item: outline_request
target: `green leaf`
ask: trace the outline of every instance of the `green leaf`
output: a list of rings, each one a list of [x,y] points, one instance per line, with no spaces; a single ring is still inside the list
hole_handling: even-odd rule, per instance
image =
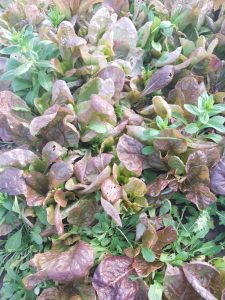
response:
[[[24,262],[24,263],[20,265],[19,269],[23,271],[27,269],[29,269],[29,262],[28,261]]]
[[[9,46],[11,47],[7,47],[0,50],[0,54],[11,55],[9,54],[17,53],[21,51],[21,48],[18,46]]]
[[[144,246],[141,250],[142,255],[145,260],[150,263],[155,261],[155,257],[156,259],[154,252],[150,249],[145,247]]]
[[[96,94],[98,94],[101,88],[101,82],[100,78],[95,78],[88,81],[88,82],[81,87],[80,92],[78,97],[78,101],[80,102],[82,101],[86,101],[90,99],[91,95]]]
[[[8,277],[13,280],[17,281],[19,278],[18,274],[16,274],[16,272],[9,266],[8,265],[6,269]]]
[[[39,92],[40,88],[40,85],[38,84],[36,84],[33,89],[34,90],[32,90],[27,94],[25,99],[26,101],[29,105],[33,105],[34,99],[38,97]]]
[[[216,122],[214,123],[224,124],[225,122],[225,117],[221,116],[215,116],[211,118],[210,117],[210,122]]]
[[[6,71],[13,70],[20,66],[21,64],[22,63],[17,60],[13,58],[10,58],[7,63],[6,70]]]
[[[168,37],[171,37],[173,33],[173,27],[167,27],[169,28],[164,28],[163,30],[163,34]]]
[[[222,247],[218,245],[216,245],[213,241],[209,241],[204,244],[194,252],[199,252],[204,255],[209,256],[213,256],[219,253],[222,249]]]
[[[190,104],[184,104],[184,108],[190,113],[194,115],[198,116],[200,112],[199,111],[197,106]]]
[[[189,56],[196,48],[195,44],[194,42],[184,38],[180,38],[180,42],[182,47],[184,56],[189,57]]]
[[[206,135],[201,135],[202,138],[209,139],[213,140],[215,143],[219,144],[222,140],[223,139],[221,135],[217,134],[208,134]]]
[[[4,73],[3,74],[0,78],[2,80],[12,80],[15,76],[14,70],[10,70]]]
[[[171,27],[172,25],[170,21],[162,21],[160,24],[160,29],[163,29]]]
[[[172,117],[173,117],[178,120],[185,124],[186,126],[188,123],[188,122],[186,118],[185,118],[180,114],[176,112],[172,112]]]
[[[206,112],[201,112],[199,115],[199,121],[203,124],[207,124],[209,120],[209,114]]]
[[[42,238],[37,232],[31,231],[31,240],[35,242],[36,244],[41,245],[43,241]]]
[[[36,62],[36,66],[40,68],[50,68],[55,69],[54,65],[50,62],[46,60],[41,60]]]
[[[46,210],[41,207],[37,207],[39,206],[35,207],[34,206],[35,213],[37,216],[40,222],[45,225],[49,225],[48,221],[47,220],[47,214]]]
[[[199,128],[196,123],[191,123],[185,126],[185,130],[187,133],[194,134],[198,132]]]
[[[224,225],[225,227],[225,211],[219,211],[221,212],[217,212],[217,214],[219,217],[219,225]]]
[[[211,110],[210,109],[209,115],[212,116],[225,112],[225,104],[215,104]]]
[[[175,261],[184,261],[188,260],[189,256],[189,253],[184,251],[182,251],[178,253],[175,258]]]
[[[148,129],[146,129],[143,133],[144,137],[150,139],[157,137],[159,135],[160,131],[152,128]]]
[[[147,146],[142,149],[142,154],[147,155],[152,155],[150,154],[154,153],[154,151],[155,151],[153,146]]]
[[[175,253],[170,254],[168,253],[162,253],[160,256],[160,261],[163,262],[168,263],[172,262],[175,258],[176,257]]]
[[[38,74],[38,79],[41,86],[47,91],[51,91],[52,87],[52,83],[51,76],[45,72],[43,71],[39,71]]]
[[[184,174],[185,172],[185,166],[182,160],[177,156],[171,156],[168,161],[168,165],[173,169],[176,169],[177,174]]]
[[[159,42],[155,42],[153,39],[151,43],[152,48],[158,52],[161,52],[162,48],[162,46]]]
[[[213,260],[213,264],[217,269],[222,271],[225,272],[225,263],[224,258],[221,257],[220,259],[219,257]]]
[[[3,80],[12,80],[12,79],[21,75],[27,72],[31,68],[32,64],[31,62],[26,62],[28,63],[23,64],[18,67],[14,69],[11,69],[3,74],[0,79]]]
[[[9,237],[5,245],[5,249],[10,252],[16,251],[16,250],[20,248],[22,239],[22,227],[21,229]]]
[[[28,108],[16,106],[17,107],[13,107],[12,110],[16,111],[29,112],[30,112],[30,109]]]
[[[26,71],[27,73],[32,66],[34,64],[31,62],[27,62],[23,64],[14,70],[14,73],[15,77],[19,76],[26,73]]]
[[[90,127],[88,128],[98,133],[102,134],[106,133],[107,129],[105,125],[103,123],[95,121],[92,121],[89,125],[88,127]]]
[[[148,296],[149,300],[161,300],[162,298],[163,289],[163,285],[159,283],[156,281],[154,281],[154,284],[150,285],[150,288],[148,292]]]
[[[157,116],[156,119],[156,123],[159,129],[166,129],[168,126],[168,118],[164,119],[164,120],[159,116]]]
[[[211,127],[222,133],[225,133],[225,128],[223,124],[225,122],[225,118],[221,116],[214,116],[216,117],[212,117],[208,122],[206,126],[207,127]]]
[[[166,214],[170,212],[171,208],[171,202],[169,200],[165,200],[163,203],[163,204],[160,208],[159,215],[161,216]]]
[[[21,78],[15,78],[12,83],[12,87],[14,92],[18,92],[23,90],[32,88],[32,82],[28,80]]]

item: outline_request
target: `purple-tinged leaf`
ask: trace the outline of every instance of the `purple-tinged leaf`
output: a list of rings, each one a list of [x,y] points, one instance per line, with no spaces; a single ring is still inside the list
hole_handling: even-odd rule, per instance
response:
[[[18,145],[22,145],[25,143],[30,143],[32,139],[29,130],[29,124],[32,117],[31,113],[29,108],[23,100],[11,92],[9,91],[0,92],[0,105],[1,109],[0,114],[0,138],[4,141],[12,141]]]
[[[169,53],[167,52],[163,53],[161,57],[156,61],[155,66],[157,67],[161,67],[172,64],[173,63],[178,59],[181,53],[182,49],[182,47],[178,47],[178,48],[174,50],[175,51]]]
[[[65,161],[61,161],[54,163],[51,167],[49,173],[49,177],[50,181],[53,186],[57,186],[59,184],[66,182],[73,174],[73,167],[72,163],[69,163]]]
[[[115,222],[117,225],[122,227],[122,224],[119,213],[113,205],[102,197],[101,198],[101,204],[106,214],[110,216]]]
[[[124,9],[122,8],[127,6],[129,9],[129,4],[127,0],[103,0],[103,3],[113,8],[113,9],[117,14],[121,12]]]
[[[73,146],[77,145],[79,138],[79,133],[71,122],[75,121],[74,120],[74,112],[67,107],[63,107],[55,104],[44,112],[42,116],[35,117],[32,121],[30,125],[30,132],[32,136],[41,136],[45,142],[51,141],[55,141],[61,145],[66,144]]]
[[[110,122],[111,124],[115,126],[117,124],[117,120],[115,112],[113,106],[108,102],[97,95],[92,95],[91,98],[90,102],[91,106],[94,111],[95,115],[97,113],[99,117],[103,120]]]
[[[169,84],[172,80],[174,75],[174,67],[170,65],[167,65],[154,73],[150,78],[146,85],[145,89],[142,91],[141,96],[145,96],[151,93],[159,90],[163,88]]]
[[[112,17],[113,11],[113,10],[107,7],[103,6],[104,7],[100,7],[95,13],[91,19],[89,23],[88,30],[88,38],[89,40],[92,45],[97,45],[102,35],[107,31],[108,27],[112,24],[113,20],[113,15]]]
[[[37,300],[60,300],[61,296],[60,298],[60,293],[58,289],[54,287],[52,288],[48,288],[44,289],[38,297]]]
[[[81,226],[89,226],[94,222],[95,218],[95,214],[99,211],[99,207],[97,204],[95,199],[83,198],[85,199],[80,199],[75,207],[71,209],[69,207],[68,209],[68,213],[67,220],[69,224],[73,224],[80,227]]]
[[[117,92],[121,92],[123,88],[125,80],[125,74],[122,69],[118,68],[120,67],[112,66],[107,66],[100,71],[98,75],[99,77],[105,80],[110,78],[111,79],[112,79],[114,83],[116,93]]]
[[[145,293],[142,286],[142,282],[138,280],[136,281],[131,281],[129,278],[130,275],[136,275],[136,273],[132,266],[133,260],[125,256],[111,256],[102,260],[95,272],[93,278],[93,285],[95,289],[100,300],[148,300],[147,293]],[[143,297],[138,298],[142,290],[143,292],[142,296]]]
[[[207,165],[207,158],[204,152],[199,150],[189,155],[186,165],[186,171],[189,172],[191,168],[199,165]]]
[[[113,177],[110,177],[104,181],[101,186],[101,191],[104,198],[108,201],[112,203],[114,203],[122,197],[122,187],[117,183]]]
[[[214,193],[219,194],[225,196],[225,156],[223,156],[217,164],[211,169],[210,174],[210,183],[211,189]]]
[[[189,65],[198,63],[200,61],[208,56],[208,55],[204,48],[202,47],[198,47],[200,48],[195,49],[187,59],[182,63],[175,65],[174,64],[174,69],[176,72],[181,70],[187,68]]]
[[[159,175],[154,181],[150,182],[147,186],[147,195],[151,197],[158,197],[163,190],[170,184],[172,180],[165,175]]]
[[[42,195],[33,189],[28,186],[27,187],[25,195],[27,204],[27,205],[32,207],[37,206],[42,206],[45,200],[45,196]]]
[[[42,14],[40,10],[39,10],[37,5],[33,4],[27,4],[24,6],[24,10],[26,17],[26,19],[30,25],[36,25],[40,23],[44,18],[44,14]]]
[[[9,167],[0,173],[0,192],[2,193],[6,193],[10,195],[22,195],[26,193],[26,185],[25,181],[23,177],[23,171],[13,167]]]
[[[207,158],[204,152],[199,150],[189,155],[186,165],[187,179],[190,183],[197,183],[208,184],[210,180],[209,177],[209,170],[207,166]]]
[[[125,129],[127,124],[128,124],[128,120],[123,120],[125,121],[122,121],[115,127],[109,132],[109,136],[116,137],[120,135]]]
[[[82,190],[79,192],[82,194],[88,194],[93,192],[99,189],[104,181],[111,175],[111,170],[110,166],[107,166],[92,182],[91,184],[87,186]]]
[[[53,104],[57,104],[62,105],[60,104],[74,103],[74,100],[69,88],[66,83],[66,82],[62,80],[58,80],[54,82],[52,89],[52,102]]]
[[[12,166],[10,167],[24,168],[31,164],[38,159],[37,155],[36,155],[31,151],[30,150],[22,149],[17,148],[0,154],[0,166],[3,167]]]
[[[49,142],[48,142],[42,150],[42,159],[47,162],[48,166],[50,165],[57,160],[62,156],[67,153],[67,149],[63,147],[57,143],[53,141]]]
[[[181,154],[187,151],[187,142],[185,139],[185,138],[178,130],[174,129],[170,128],[172,129],[166,129],[161,131],[159,137],[159,139],[156,138],[153,143],[154,143],[155,150],[156,149],[161,152],[166,154],[168,152],[176,154]]]
[[[187,280],[182,269],[182,268],[175,267],[168,265],[167,266],[167,267],[164,280],[164,294],[167,300],[182,300],[180,299],[187,300],[193,299],[198,300],[203,300],[203,298],[195,291],[191,285]]]
[[[37,272],[24,278],[23,282],[26,288],[30,290],[34,288],[36,285],[44,280],[48,279],[64,283],[82,279],[87,275],[94,262],[94,252],[90,245],[80,240],[76,245],[72,247],[67,251],[59,253],[55,252],[47,252],[39,254],[36,254],[33,260],[33,265],[37,268]]]
[[[112,27],[113,37],[113,43],[114,41],[113,49],[116,57],[120,56],[120,58],[125,58],[125,60],[128,56],[128,54],[133,48],[133,52],[136,47],[138,36],[136,29],[132,21],[127,17],[121,17],[118,21],[114,23]]]
[[[216,300],[220,298],[221,294],[221,280],[219,271],[211,265],[205,262],[201,262],[196,261],[198,262],[193,262],[185,264],[183,267],[184,274],[188,281],[194,289],[203,299],[210,300]]]
[[[152,249],[155,245],[158,240],[158,238],[156,230],[154,226],[150,223],[146,226],[145,224],[146,229],[142,235],[142,243],[144,247]],[[141,232],[138,232],[137,229],[139,229],[142,227],[138,226],[136,227],[136,240],[141,234]],[[142,225],[144,225],[143,222]]]
[[[80,135],[79,131],[77,129],[74,124],[72,124],[75,120],[75,116],[73,115],[68,115],[64,117],[63,122],[63,133],[65,140],[69,146],[70,147],[77,147],[79,143]]]
[[[197,80],[193,77],[184,77],[178,81],[175,87],[175,89],[179,91],[179,101],[177,104],[183,105],[184,104],[197,104],[199,95],[200,95],[200,88]]]
[[[119,159],[122,163],[127,169],[128,170],[134,173],[138,176],[140,176],[143,168],[143,163],[144,159],[142,154],[141,153],[143,146],[140,142],[135,139],[134,138],[124,134],[119,140],[117,146],[117,154]]]
[[[0,227],[0,237],[7,235],[14,230],[13,226],[9,224],[1,224]]]
[[[60,204],[58,205],[65,208],[67,204],[68,200],[67,198],[66,200],[66,193],[68,192],[65,192],[59,189],[60,190],[57,190],[54,194],[54,199],[57,204]]]
[[[77,179],[82,183],[86,184],[91,182],[96,178],[99,173],[103,171],[105,167],[107,167],[110,163],[114,155],[106,153],[103,153],[95,157],[92,157],[88,155],[85,155],[82,159],[75,163],[74,168],[74,172]]]
[[[49,181],[47,176],[39,172],[33,172],[24,172],[23,175],[26,185],[26,191],[25,195],[27,204],[29,206],[39,206],[43,204],[45,200],[46,194],[48,193],[49,187]]]
[[[221,300],[225,300],[225,288],[222,293],[222,295]]]
[[[151,263],[146,262],[141,256],[136,256],[132,265],[138,275],[139,276],[146,277],[150,275],[152,273],[156,271],[161,268],[162,268],[163,264],[164,263],[159,262],[155,262]]]
[[[72,56],[74,52],[82,46],[86,45],[87,44],[86,40],[76,35],[73,24],[71,22],[67,21],[62,21],[64,22],[61,22],[58,28],[57,36],[59,41],[59,48],[62,58],[66,58],[66,57],[72,60]],[[76,59],[76,57],[74,54],[74,59]]]
[[[75,285],[75,286],[71,284],[72,285],[67,285],[61,286],[57,288],[48,288],[43,290],[41,294],[37,299],[38,300],[96,300],[96,295],[93,287],[89,285],[85,284],[79,284]]]
[[[143,168],[144,169],[148,169],[150,168],[154,170],[158,170],[165,171],[169,168],[168,167],[165,161],[161,160],[161,155],[159,151],[153,151],[155,152],[145,157]]]
[[[48,176],[36,171],[29,172],[24,171],[23,176],[25,180],[27,186],[34,190],[43,195],[47,194],[48,190],[49,183]]]
[[[55,210],[54,219],[57,232],[59,236],[62,235],[63,235],[64,231],[64,226],[62,220],[60,209],[60,205],[58,204],[57,203]]]
[[[193,203],[201,210],[206,208],[216,202],[217,198],[216,197],[210,190],[206,185],[202,184],[194,184],[196,185],[192,185],[187,191],[189,192],[186,195],[187,200],[191,201]]]
[[[157,231],[157,235],[158,239],[156,243],[153,248],[153,249],[156,253],[160,253],[164,247],[176,241],[177,239],[177,233],[175,229],[171,226],[169,226],[161,230]]]
[[[220,154],[219,150],[217,146],[209,148],[203,149],[203,151],[204,151],[207,158],[207,165],[209,169],[213,167],[219,162],[220,158]]]
[[[147,190],[146,184],[140,179],[139,178],[131,177],[128,182],[128,183],[124,185],[124,189],[127,194],[133,197],[142,197],[146,194]]]
[[[65,114],[63,114],[63,118],[67,113],[71,113],[68,111],[63,111],[63,109],[61,109],[59,105],[55,105],[46,110],[42,116],[39,116],[33,119],[30,125],[30,131],[33,136],[35,136],[39,134],[41,130],[42,129],[48,126],[56,117],[58,112],[62,111],[62,113],[65,112]]]

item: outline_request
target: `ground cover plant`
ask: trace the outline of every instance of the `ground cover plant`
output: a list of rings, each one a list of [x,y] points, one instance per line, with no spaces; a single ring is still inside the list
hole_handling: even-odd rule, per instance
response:
[[[225,290],[225,121],[225,5],[223,0],[195,0],[191,1],[167,0],[130,1],[126,0],[36,0],[0,0],[0,271],[1,281],[0,298],[4,300],[167,300],[225,300]]]

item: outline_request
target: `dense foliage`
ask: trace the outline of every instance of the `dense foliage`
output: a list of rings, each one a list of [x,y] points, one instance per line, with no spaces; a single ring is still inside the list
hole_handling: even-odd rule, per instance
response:
[[[225,299],[225,165],[224,139],[225,105],[225,5],[223,0],[164,1],[156,0],[138,1],[84,0],[0,0],[0,216],[0,274],[3,280],[0,296],[3,300],[161,300],[208,300]]]

